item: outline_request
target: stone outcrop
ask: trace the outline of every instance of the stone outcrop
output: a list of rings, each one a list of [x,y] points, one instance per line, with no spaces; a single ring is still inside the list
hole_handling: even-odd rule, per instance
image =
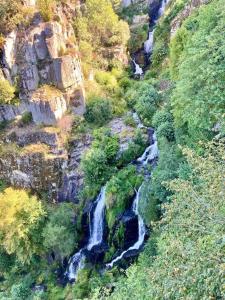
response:
[[[45,191],[48,192],[48,196],[53,200],[57,200],[57,188],[60,184],[61,180],[61,171],[64,160],[63,156],[61,157],[57,156],[53,156],[46,157],[44,153],[38,152],[24,153],[26,154],[20,153],[22,154],[10,152],[5,155],[0,155],[0,179],[2,179],[13,186],[31,189],[37,192]]]
[[[186,5],[184,8],[176,17],[172,22],[171,25],[171,37],[172,37],[176,34],[177,30],[181,27],[183,21],[191,15],[194,11],[194,10],[202,5],[207,4],[211,1],[209,0],[193,0],[187,4]]]
[[[74,42],[75,38],[72,26],[68,19],[72,18],[76,10],[70,6],[62,5],[57,6],[59,21],[43,22],[39,14],[35,14],[34,18],[31,24],[28,28],[21,28],[10,33],[5,39],[5,43],[2,51],[0,57],[1,74],[12,84],[17,84],[20,92],[20,105],[14,107],[7,105],[0,107],[0,121],[5,119],[10,120],[25,111],[31,111],[35,123],[53,124],[62,116],[70,105],[75,107],[74,112],[76,113],[77,107],[79,107],[79,113],[83,113],[85,109],[84,93],[83,86],[83,78],[78,48]],[[47,101],[41,97],[34,99],[33,94],[38,90],[41,85],[53,85],[61,91],[61,97],[53,97]],[[36,1],[25,1],[27,6],[34,6]]]

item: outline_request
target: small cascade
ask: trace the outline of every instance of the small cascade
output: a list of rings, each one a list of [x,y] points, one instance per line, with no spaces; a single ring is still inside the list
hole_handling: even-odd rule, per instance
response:
[[[143,219],[142,218],[138,211],[139,201],[143,184],[142,184],[139,189],[137,193],[133,203],[132,210],[134,214],[138,216],[138,239],[133,246],[129,247],[128,249],[124,251],[117,257],[110,262],[110,263],[106,264],[106,268],[109,269],[113,267],[115,263],[122,259],[127,252],[134,250],[139,250],[142,245],[144,242],[145,235],[146,231]],[[147,147],[145,151],[142,155],[142,156],[137,159],[137,162],[141,164],[143,168],[144,167],[149,163],[155,161],[157,158],[159,153],[157,143],[156,135],[154,132],[153,137],[153,144]],[[147,177],[151,174],[149,173],[145,176]]]
[[[94,208],[93,219],[91,223],[90,221],[90,236],[89,241],[87,246],[81,249],[70,258],[69,263],[68,269],[65,274],[65,275],[70,281],[75,280],[77,279],[77,275],[79,270],[83,268],[85,264],[84,263],[86,255],[85,254],[85,250],[90,252],[93,247],[101,244],[103,239],[104,220],[105,200],[105,185],[101,190],[101,191],[97,198],[96,203],[95,210]]]
[[[131,60],[133,61],[135,68],[134,76],[135,75],[139,75],[141,78],[143,74],[143,69],[136,63],[135,59]]]
[[[149,31],[148,38],[145,42],[144,45],[144,50],[146,54],[152,53],[153,48],[154,34],[154,29],[153,31]]]
[[[164,14],[166,7],[170,0],[162,0],[160,8],[159,7],[158,13],[156,19],[155,18],[151,24],[150,22],[150,29],[148,34],[148,38],[145,42],[144,45],[144,49],[145,53],[150,55],[151,54],[153,50],[154,38],[154,29],[152,29],[157,22],[158,19]]]
[[[110,269],[111,268],[112,268],[115,263],[122,259],[127,252],[134,250],[139,250],[144,241],[146,231],[143,219],[142,218],[139,214],[138,211],[138,207],[140,195],[140,190],[141,192],[142,184],[136,194],[136,195],[135,199],[133,203],[132,210],[138,217],[138,239],[133,246],[129,247],[128,249],[124,251],[117,257],[110,262],[111,263],[106,264],[106,268]]]
[[[158,13],[158,17],[160,17],[164,14],[166,7],[170,0],[162,0],[161,6]]]
[[[78,271],[84,267],[84,265],[85,255],[83,253],[84,249],[81,249],[81,250],[72,256],[69,261],[69,266],[67,272],[66,271],[65,275],[69,280],[76,280],[77,278]]]
[[[137,113],[135,112],[134,111],[133,115],[132,115],[134,120],[137,125],[138,128],[147,128],[147,127],[143,125]]]
[[[101,244],[103,237],[104,216],[105,202],[105,187],[103,187],[96,201],[97,203],[94,213],[93,217],[93,221],[90,227],[90,237],[89,242],[87,248],[89,251],[95,246]]]

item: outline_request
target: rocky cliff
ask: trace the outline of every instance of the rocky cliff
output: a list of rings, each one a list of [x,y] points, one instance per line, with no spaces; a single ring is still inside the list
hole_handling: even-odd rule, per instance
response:
[[[18,28],[5,37],[5,42],[0,54],[1,74],[12,84],[17,84],[19,92],[20,103],[16,106],[1,105],[0,110],[0,120],[9,120],[26,111],[30,111],[33,116],[33,120],[37,123],[52,124],[62,117],[66,110],[70,107],[77,113],[82,114],[84,111],[84,100],[83,77],[82,73],[78,47],[76,46],[74,32],[70,20],[76,12],[75,8],[67,4],[63,4],[57,7],[57,19],[49,22],[44,22],[41,16],[38,12],[35,13],[29,26]],[[51,99],[46,99],[43,89],[39,89],[44,85],[50,85],[59,90],[60,95]],[[35,1],[28,1],[27,5],[34,5]]]

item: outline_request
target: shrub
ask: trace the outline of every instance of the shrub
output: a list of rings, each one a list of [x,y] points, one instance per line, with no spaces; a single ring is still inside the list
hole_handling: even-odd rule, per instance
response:
[[[52,20],[53,16],[53,9],[55,4],[55,0],[38,0],[37,4],[41,14],[44,20],[44,21],[48,22],[48,21]]]
[[[22,116],[21,120],[24,125],[26,125],[32,122],[32,113],[30,112],[25,112]]]
[[[136,172],[136,166],[128,166],[113,176],[107,184],[106,189],[106,196],[107,218],[109,228],[111,228],[115,222],[117,216],[125,210],[128,207],[130,198],[135,194],[135,189],[138,189],[142,181],[142,176],[138,176]]]
[[[15,88],[12,86],[10,84],[7,80],[0,80],[0,104],[8,104],[12,103],[13,98],[14,100],[15,94]]]
[[[158,93],[156,89],[152,86],[146,83],[141,85],[141,89],[139,89],[136,96],[137,98],[135,108],[141,119],[144,123],[144,124],[148,126],[151,125],[152,118],[158,107],[160,100],[159,94]]]
[[[87,104],[86,113],[85,112],[85,117],[88,122],[93,123],[100,126],[104,125],[105,123],[111,119],[112,115],[112,106],[109,100],[108,99],[98,98],[93,98],[90,103]]]

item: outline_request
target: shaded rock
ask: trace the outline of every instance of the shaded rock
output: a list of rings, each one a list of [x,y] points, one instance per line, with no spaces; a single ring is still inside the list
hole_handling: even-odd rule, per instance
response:
[[[68,55],[65,55],[65,56],[55,59],[53,63],[54,64],[55,80],[55,85],[60,89],[66,89],[73,86],[77,86],[81,84],[83,80],[82,74],[81,71],[80,63],[77,59],[72,57]]]

